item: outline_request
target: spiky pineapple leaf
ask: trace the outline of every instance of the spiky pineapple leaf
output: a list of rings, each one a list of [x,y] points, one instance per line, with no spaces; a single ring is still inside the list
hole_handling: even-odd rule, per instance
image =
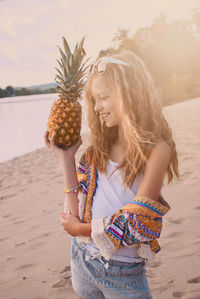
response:
[[[63,77],[62,77],[58,75],[56,75],[56,79],[57,77],[61,82],[65,82],[64,81]]]
[[[78,42],[77,42],[74,49],[74,55],[76,58],[78,46]]]
[[[68,70],[68,74],[72,73],[71,72],[71,68],[69,62],[70,61],[67,61],[66,66]]]
[[[85,36],[83,36],[83,37],[79,44],[79,48],[82,49],[83,48],[83,44],[85,39]]]
[[[71,55],[69,59],[69,64],[71,69],[73,66],[73,57],[72,59],[73,55]]]
[[[55,79],[58,84],[57,89],[58,94],[59,93],[60,97],[63,97],[73,101],[76,101],[78,97],[80,97],[84,85],[85,75],[86,71],[89,65],[87,66],[88,59],[84,62],[83,60],[86,54],[85,50],[83,47],[85,36],[81,39],[80,43],[76,43],[76,45],[74,49],[74,53],[72,53],[68,44],[65,38],[63,36],[63,41],[64,51],[59,47],[58,47],[61,55],[59,60],[57,60],[60,68],[60,70],[56,67],[57,75]]]
[[[63,93],[66,93],[66,91],[63,87],[59,86],[57,86],[57,89],[61,90]],[[58,83],[60,82],[55,81]]]
[[[69,70],[66,62],[64,65],[64,62],[62,58],[60,59],[62,64],[63,64],[63,73],[64,77],[67,77],[68,72],[69,74]]]
[[[60,70],[56,67],[55,66],[56,71],[61,75],[59,76],[63,76],[63,75]]]
[[[72,79],[73,84],[75,81],[79,81],[77,80],[82,77],[83,74],[81,72],[77,72],[76,75],[75,73]]]
[[[83,55],[85,56],[86,54],[86,52],[84,48],[82,48]]]
[[[63,66],[61,62],[57,59],[57,61],[61,69],[62,70],[63,70]]]
[[[62,57],[62,59],[64,63],[64,65],[63,63],[64,67],[67,61],[66,55],[64,53],[60,47],[58,46],[60,52]]]
[[[86,60],[80,67],[78,71],[80,71],[78,72],[82,71],[86,64],[90,59],[89,57],[87,60],[86,58]],[[86,70],[89,66],[88,64],[85,69]]]
[[[65,38],[66,37],[62,37],[63,41],[63,45],[64,45],[65,52],[67,55],[67,57],[70,57],[71,53],[70,47],[69,46]]]

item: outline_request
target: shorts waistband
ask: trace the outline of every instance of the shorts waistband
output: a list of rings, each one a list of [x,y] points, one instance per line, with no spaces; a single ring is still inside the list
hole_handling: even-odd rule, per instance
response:
[[[135,266],[141,265],[145,265],[145,260],[141,262],[128,262],[120,261],[112,259],[107,260],[102,256],[99,254],[93,254],[86,248],[80,243],[76,240],[76,237],[73,237],[72,240],[72,242],[74,242],[78,248],[84,252],[89,258],[90,259],[98,258],[102,262],[106,265],[106,264],[113,265],[119,265],[130,266],[130,265],[134,267]]]

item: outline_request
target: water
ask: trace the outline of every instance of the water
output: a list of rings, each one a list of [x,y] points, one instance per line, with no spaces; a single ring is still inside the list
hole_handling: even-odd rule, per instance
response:
[[[41,95],[21,96],[9,98],[4,98],[0,99],[0,133],[1,141],[0,158],[0,162],[3,162],[45,146],[44,143],[44,134],[46,130],[50,109],[51,106],[54,100],[58,98],[57,94],[43,94]],[[83,134],[87,129],[87,124],[83,119],[82,132]],[[83,104],[83,115],[85,115],[85,108]],[[80,102],[84,104],[84,100]]]

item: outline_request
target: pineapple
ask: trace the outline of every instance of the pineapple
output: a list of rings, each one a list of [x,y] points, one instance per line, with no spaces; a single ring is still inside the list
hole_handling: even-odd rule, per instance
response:
[[[59,147],[64,148],[69,147],[75,144],[78,140],[80,136],[81,124],[82,110],[79,101],[81,97],[84,84],[84,78],[86,70],[89,66],[86,66],[88,59],[83,63],[82,62],[84,57],[86,53],[83,47],[84,37],[82,38],[81,42],[76,44],[73,55],[65,38],[63,38],[64,53],[59,46],[61,57],[57,61],[59,65],[60,69],[56,68],[57,73],[56,78],[57,85],[56,89],[59,95],[59,99],[55,100],[51,108],[49,117],[48,122],[48,139],[50,140],[55,129],[56,133],[55,142]]]

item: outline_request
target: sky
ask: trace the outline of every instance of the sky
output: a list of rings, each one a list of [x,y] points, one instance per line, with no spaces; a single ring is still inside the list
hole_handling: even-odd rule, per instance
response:
[[[57,45],[62,46],[62,37],[64,35],[73,51],[76,42],[85,36],[85,48],[88,57],[91,57],[91,61],[95,59],[99,51],[113,45],[112,40],[119,28],[124,29],[129,29],[129,36],[133,36],[139,28],[151,25],[163,12],[170,20],[190,17],[194,8],[200,8],[200,0],[77,0],[0,0],[0,87],[4,89],[7,85],[18,86],[29,86],[54,82],[55,74],[56,60],[59,56],[59,51]]]

